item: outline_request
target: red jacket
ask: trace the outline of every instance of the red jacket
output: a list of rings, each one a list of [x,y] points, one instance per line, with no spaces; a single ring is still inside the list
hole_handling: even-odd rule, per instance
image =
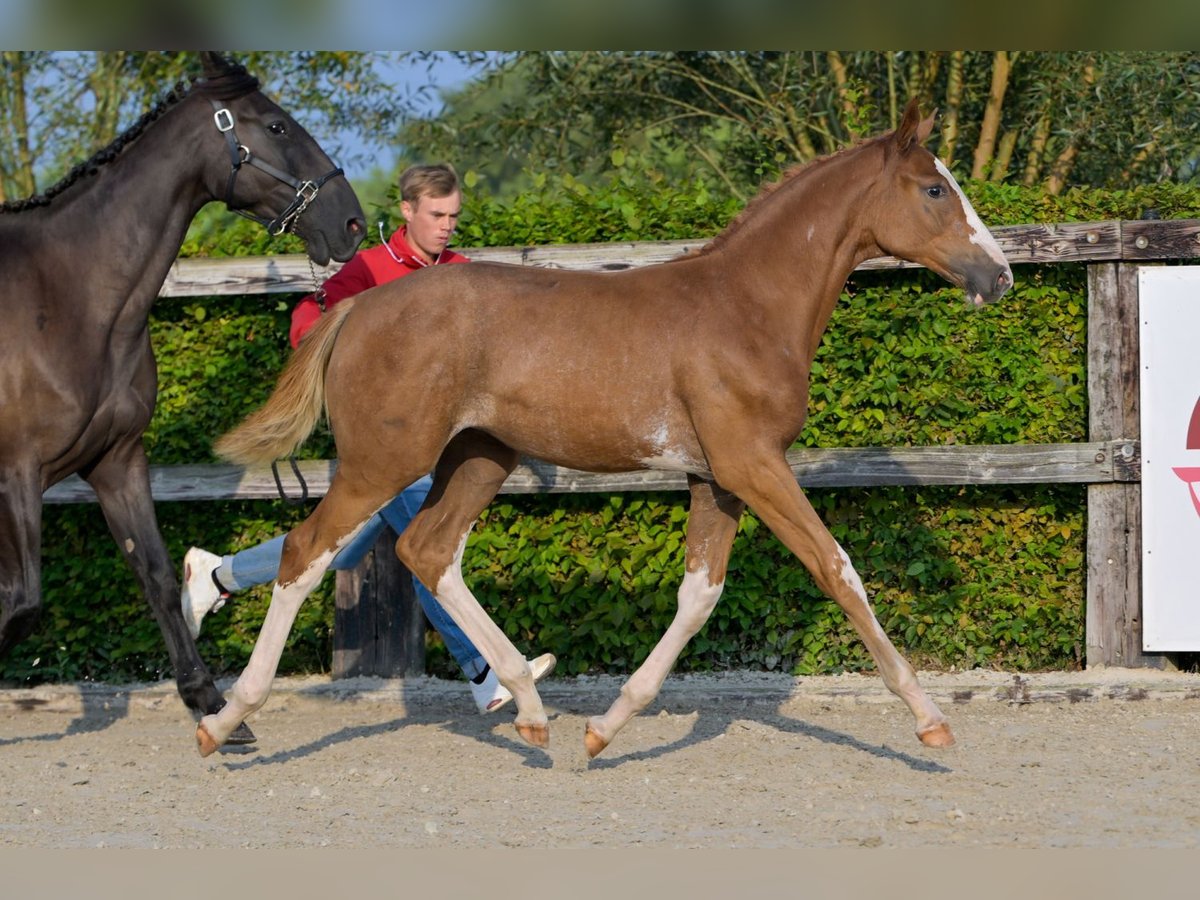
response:
[[[323,284],[324,308],[328,309],[344,299],[370,288],[410,274],[428,265],[413,251],[406,238],[407,226],[404,226],[391,236],[386,245],[379,245],[359,252]],[[299,301],[292,312],[289,338],[294,348],[320,317],[322,309],[314,293]],[[434,265],[470,262],[469,258],[447,249],[442,251]]]

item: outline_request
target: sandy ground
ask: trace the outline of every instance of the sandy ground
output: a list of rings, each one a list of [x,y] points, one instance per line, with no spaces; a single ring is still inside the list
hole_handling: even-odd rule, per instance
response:
[[[587,762],[581,745],[585,718],[605,709],[620,689],[617,677],[550,679],[540,689],[551,718],[551,749],[544,753],[519,742],[510,711],[478,716],[463,685],[436,679],[281,679],[266,706],[250,722],[260,742],[201,759],[194,746],[194,722],[168,683],[110,687],[66,685],[0,692],[0,846],[52,848],[590,848],[989,847],[1200,848],[1200,676],[1138,669],[1018,675],[990,672],[922,675],[923,682],[950,718],[960,744],[947,752],[926,749],[914,738],[910,714],[872,675],[799,678],[745,673],[669,678],[658,701],[626,728],[600,758]]]

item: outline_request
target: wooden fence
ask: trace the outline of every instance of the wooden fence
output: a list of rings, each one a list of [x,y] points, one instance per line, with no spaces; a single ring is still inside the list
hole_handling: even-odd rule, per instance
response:
[[[1090,666],[1163,667],[1170,659],[1141,651],[1141,516],[1137,266],[1143,264],[1200,258],[1200,220],[1143,220],[1002,227],[992,230],[1012,265],[1078,263],[1087,265],[1089,440],[1079,444],[810,449],[789,452],[791,467],[802,487],[1072,483],[1087,484],[1086,662]],[[357,571],[338,573],[333,665],[334,677],[364,674],[395,676],[424,670],[423,624],[406,575],[390,550],[395,538],[386,532]],[[302,255],[175,262],[161,296],[198,296],[308,292],[312,287],[310,267]],[[469,250],[472,259],[571,269],[616,270],[665,261],[699,245],[695,241],[671,241]],[[154,466],[151,476],[154,498],[160,501],[278,498],[271,469],[213,465]],[[526,461],[505,482],[503,493],[555,493],[684,490],[685,476],[664,471],[597,475]],[[86,483],[74,476],[45,492],[47,503],[87,502],[96,499]],[[332,460],[299,463],[311,497],[324,495],[336,464]],[[863,269],[899,268],[911,265],[889,257],[864,264]],[[298,493],[298,485],[281,466],[285,488]]]

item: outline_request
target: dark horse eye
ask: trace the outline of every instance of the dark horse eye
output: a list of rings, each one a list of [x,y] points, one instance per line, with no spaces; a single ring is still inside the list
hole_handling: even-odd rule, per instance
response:
[[[268,130],[273,134],[278,135],[283,135],[287,133],[287,128],[285,124],[277,121],[272,123],[268,126]]]

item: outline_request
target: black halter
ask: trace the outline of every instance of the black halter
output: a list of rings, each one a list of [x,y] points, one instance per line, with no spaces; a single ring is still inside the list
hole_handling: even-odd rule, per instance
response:
[[[301,181],[253,155],[247,147],[239,142],[234,131],[235,121],[231,110],[210,99],[214,111],[214,119],[217,129],[224,135],[230,156],[231,168],[227,184],[225,203],[231,211],[257,222],[267,228],[271,235],[276,236],[290,230],[299,216],[316,197],[321,186],[331,179],[344,174],[343,169],[335,168],[315,181]],[[237,176],[242,166],[247,164],[253,166],[292,187],[296,192],[294,199],[277,217],[269,220],[233,206],[233,192]]]

